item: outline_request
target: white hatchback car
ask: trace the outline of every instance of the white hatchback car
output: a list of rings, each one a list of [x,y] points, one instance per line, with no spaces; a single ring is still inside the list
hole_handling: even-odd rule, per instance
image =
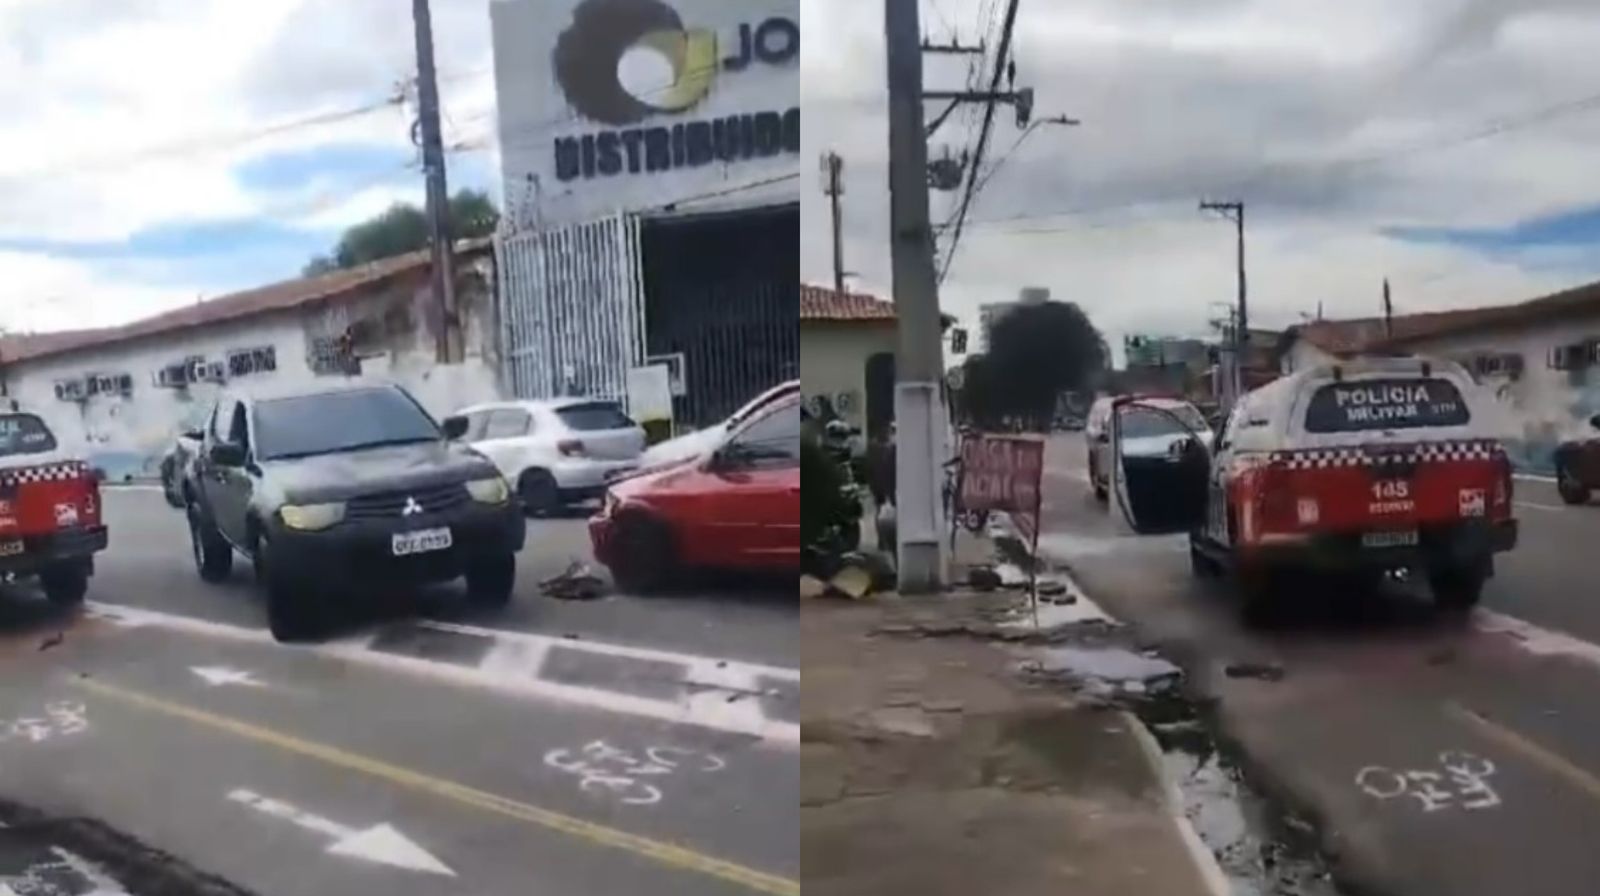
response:
[[[646,442],[646,433],[615,402],[583,398],[556,399],[491,403],[470,406],[453,415],[467,420],[463,442],[490,458],[513,486],[530,512],[541,514],[602,496],[609,479],[637,468]]]

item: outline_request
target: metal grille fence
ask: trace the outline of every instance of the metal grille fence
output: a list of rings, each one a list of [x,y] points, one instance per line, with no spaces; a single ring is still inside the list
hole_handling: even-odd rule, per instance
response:
[[[644,312],[637,215],[619,214],[601,219],[543,231],[503,234],[496,238],[503,356],[507,383],[514,395],[521,398],[583,396],[626,402],[626,371],[644,359]]]

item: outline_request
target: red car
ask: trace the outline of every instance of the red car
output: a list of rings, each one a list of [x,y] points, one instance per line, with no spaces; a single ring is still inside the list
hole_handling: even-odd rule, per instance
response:
[[[800,442],[800,397],[798,392],[739,422],[713,449],[692,458],[654,468],[611,484],[598,514],[588,522],[595,555],[625,590],[647,592],[671,584],[685,569],[789,571],[799,568]]]

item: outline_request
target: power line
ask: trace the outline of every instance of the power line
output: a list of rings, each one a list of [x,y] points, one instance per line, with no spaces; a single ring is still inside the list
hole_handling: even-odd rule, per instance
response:
[[[966,216],[976,191],[977,177],[992,128],[996,105],[993,95],[998,92],[1001,80],[1005,73],[1019,0],[1008,0],[1006,12],[989,87],[990,98],[986,103],[966,188],[954,217],[954,232],[942,266],[938,275],[938,282],[942,283],[947,275],[960,243]]]

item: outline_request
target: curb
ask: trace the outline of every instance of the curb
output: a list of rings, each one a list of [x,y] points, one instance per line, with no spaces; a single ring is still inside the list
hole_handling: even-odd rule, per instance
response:
[[[1182,796],[1175,782],[1167,772],[1162,751],[1153,734],[1138,717],[1125,710],[1119,710],[1118,714],[1132,733],[1151,772],[1160,782],[1163,794],[1163,806],[1177,831],[1201,880],[1210,896],[1232,896],[1232,888],[1215,855],[1203,842],[1184,810]]]

